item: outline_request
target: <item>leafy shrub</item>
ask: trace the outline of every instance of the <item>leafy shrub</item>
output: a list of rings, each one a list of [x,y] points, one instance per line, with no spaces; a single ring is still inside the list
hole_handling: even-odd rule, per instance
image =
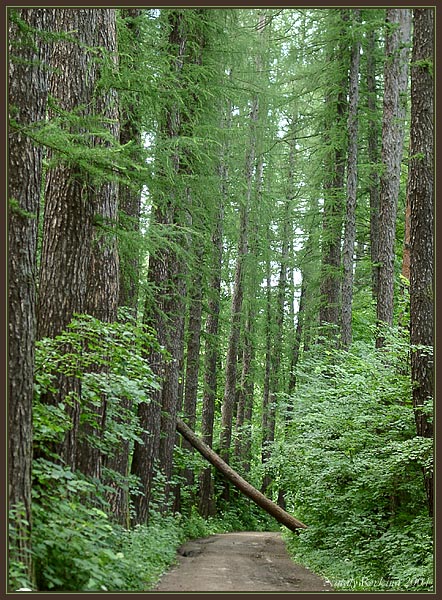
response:
[[[336,589],[367,590],[430,590],[432,586],[432,530],[427,508],[422,471],[422,467],[432,468],[432,440],[416,436],[407,354],[409,348],[400,333],[390,333],[387,348],[378,352],[366,343],[356,343],[348,353],[324,348],[316,348],[297,370],[298,388],[295,396],[289,400],[292,408],[290,429],[283,447],[275,445],[270,467],[278,471],[290,508],[310,528],[298,536],[288,535],[289,544],[296,557],[330,578]]]

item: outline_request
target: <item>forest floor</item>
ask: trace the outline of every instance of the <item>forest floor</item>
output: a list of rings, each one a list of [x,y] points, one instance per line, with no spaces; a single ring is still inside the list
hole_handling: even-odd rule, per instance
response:
[[[219,534],[187,542],[178,551],[178,564],[163,576],[155,590],[160,592],[179,591],[197,591],[286,592],[317,591],[321,592],[332,591],[331,586],[324,580],[304,567],[295,563],[289,556],[280,534],[273,532],[236,532],[238,533]]]

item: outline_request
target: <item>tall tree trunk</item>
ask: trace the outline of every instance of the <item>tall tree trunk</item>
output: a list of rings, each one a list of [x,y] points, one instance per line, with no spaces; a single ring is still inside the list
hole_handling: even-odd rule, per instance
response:
[[[350,66],[349,89],[348,139],[347,186],[347,198],[345,228],[342,257],[343,267],[342,298],[341,329],[341,342],[343,347],[348,349],[352,340],[352,315],[354,252],[356,236],[356,211],[357,189],[358,141],[358,116],[359,84],[360,42],[357,38],[353,44]],[[353,9],[353,24],[357,25],[360,20],[360,9]]]
[[[8,381],[8,473],[9,509],[18,512],[12,524],[16,531],[10,540],[15,559],[24,563],[28,578],[32,581],[32,557],[30,552],[31,516],[32,419],[32,404],[34,392],[34,355],[36,335],[36,257],[38,216],[42,181],[42,149],[35,146],[26,133],[26,128],[40,125],[45,120],[48,89],[48,75],[49,45],[40,34],[51,28],[49,10],[38,9],[11,9],[9,25],[9,55],[8,96],[10,119],[8,150]],[[25,29],[20,26],[19,21],[24,24]],[[25,30],[28,38],[22,36]]]
[[[370,247],[372,267],[372,297],[376,301],[378,293],[379,265],[378,266],[379,258],[378,254],[379,248],[379,174],[378,170],[379,156],[379,130],[377,114],[376,58],[376,39],[374,29],[371,29],[368,34],[366,54],[367,99],[368,117],[367,145],[368,143],[368,157],[370,165],[369,184],[370,206]]]
[[[257,97],[253,101],[250,116],[250,138],[246,161],[245,176],[247,187],[245,198],[240,203],[240,214],[238,250],[235,272],[235,276],[231,310],[231,320],[226,362],[226,374],[224,396],[222,406],[222,415],[220,445],[220,455],[228,464],[230,453],[233,417],[236,397],[237,375],[237,360],[239,344],[244,280],[244,266],[248,248],[249,211],[253,186],[253,175],[255,163],[256,145],[256,127],[259,105]]]
[[[377,302],[377,320],[379,325],[393,325],[394,278],[394,270],[397,204],[399,192],[404,133],[404,121],[406,109],[405,95],[408,85],[408,52],[407,45],[410,39],[411,23],[411,9],[388,8],[387,13],[387,26],[394,28],[387,30],[385,50],[383,121],[382,134],[382,150],[381,154],[383,169],[380,186],[379,241],[379,286]],[[377,347],[382,347],[384,339],[380,332],[375,342]]]
[[[85,313],[86,306],[88,275],[93,232],[94,203],[91,194],[91,184],[87,175],[76,165],[70,162],[60,162],[48,171],[46,180],[44,221],[37,316],[38,320],[38,338],[54,337],[64,330],[74,313]],[[51,76],[50,93],[62,110],[70,112],[82,106],[81,115],[90,116],[96,78],[96,65],[90,49],[97,45],[97,11],[90,9],[53,9],[55,31],[65,34],[69,32],[76,41],[60,40],[55,44],[52,59],[53,70]],[[72,397],[72,405],[66,409],[72,421],[72,426],[59,450],[62,458],[71,468],[76,469],[76,450],[80,408],[78,400],[81,392],[79,380],[68,376],[59,376],[57,383],[58,393],[46,395],[45,402],[56,404],[68,395]]]
[[[264,422],[264,406],[263,409],[263,417],[262,462],[265,464],[269,459],[271,455],[270,445],[275,440],[276,412],[277,394],[283,390],[281,372],[281,360],[283,348],[283,336],[287,281],[288,251],[289,253],[289,239],[292,234],[291,205],[293,201],[291,188],[284,209],[283,221],[281,239],[282,237],[282,245],[280,263],[280,269],[277,294],[277,301],[274,330],[272,332],[273,341],[271,353],[270,368],[269,395],[266,420]],[[266,472],[262,484],[261,491],[265,492],[271,482],[271,476]]]
[[[187,349],[185,378],[184,399],[183,405],[184,421],[188,424],[191,429],[195,429],[199,372],[200,366],[200,347],[202,316],[202,276],[203,248],[201,245],[196,253],[196,261],[195,272],[191,283]],[[184,475],[187,485],[191,486],[194,482],[194,474],[192,468],[185,468]],[[194,451],[192,447],[185,439],[182,446],[190,452]]]
[[[219,205],[217,211],[214,229],[211,236],[213,249],[212,268],[212,274],[209,284],[208,313],[205,328],[204,379],[201,429],[203,442],[211,447],[213,440],[213,431],[215,411],[215,404],[217,389],[217,370],[219,341],[218,337],[219,327],[222,259],[223,255],[223,237],[224,207],[228,198],[228,184],[227,149],[224,143],[218,171],[220,179]],[[198,509],[200,514],[204,517],[214,514],[213,483],[210,467],[202,470],[199,479],[199,500]],[[229,105],[226,126],[230,127],[231,109]]]
[[[251,100],[251,106],[249,120],[249,139],[246,157],[245,170],[246,193],[244,199],[240,203],[240,216],[238,250],[231,313],[231,323],[226,362],[226,376],[222,412],[220,444],[220,454],[228,464],[231,445],[233,415],[236,401],[237,373],[237,362],[240,336],[242,304],[243,304],[245,268],[246,258],[249,251],[249,225],[252,197],[255,188],[255,193],[259,196],[262,183],[263,161],[262,153],[259,157],[258,163],[255,164],[262,135],[259,125],[262,121],[264,104],[257,93]],[[266,9],[259,11],[257,30],[261,38],[266,27]],[[259,78],[263,71],[262,49],[256,58],[256,73]],[[228,500],[229,488],[226,482],[223,496]]]
[[[252,367],[255,354],[255,350],[253,342],[253,311],[250,303],[247,308],[247,314],[243,330],[242,369],[238,397],[236,424],[235,451],[235,456],[245,474],[250,470],[251,426],[251,421],[253,402],[254,385],[252,371]]]
[[[423,408],[434,396],[434,360],[432,352],[427,349],[433,347],[434,316],[434,242],[433,235],[434,213],[434,18],[434,8],[413,9],[414,23],[414,36],[411,75],[411,116],[410,167],[408,185],[411,212],[410,219],[411,230],[410,255],[410,301],[411,345],[424,346],[413,349],[411,356],[413,395],[417,432],[419,436],[431,438],[433,434],[432,418]],[[429,512],[433,516],[433,472],[425,469],[424,473]]]
[[[93,219],[95,224],[92,239],[92,247],[88,269],[87,294],[85,305],[85,312],[104,322],[112,322],[116,321],[119,290],[119,265],[116,241],[116,229],[118,209],[118,184],[114,181],[107,181],[92,188],[91,192],[94,208]],[[101,473],[103,456],[95,440],[103,438],[106,418],[106,399],[103,395],[100,406],[94,408],[94,425],[86,424],[80,425],[76,463],[81,472],[94,478],[101,479]],[[104,53],[102,60],[111,59],[113,68],[117,68],[116,9],[97,10],[97,33],[96,44]],[[120,135],[118,100],[116,90],[111,88],[103,91],[95,96],[94,112],[102,118],[104,126],[114,140],[119,141]],[[97,137],[93,142],[98,146],[107,145]],[[104,370],[102,366],[95,365],[93,368],[95,372]],[[92,444],[90,439],[95,439]]]
[[[345,153],[343,145],[338,138],[338,132],[342,130],[346,109],[346,101],[348,84],[347,77],[347,45],[345,40],[346,30],[344,26],[349,20],[348,9],[340,9],[340,37],[337,49],[333,49],[332,56],[338,54],[338,58],[333,59],[338,63],[340,72],[345,74],[339,82],[338,91],[331,89],[327,96],[326,101],[328,112],[326,141],[330,148],[328,159],[325,167],[323,221],[322,250],[322,269],[320,293],[321,297],[321,303],[319,315],[320,324],[331,337],[337,340],[340,330],[340,324],[341,256],[342,224],[343,212],[343,192],[345,168]]]
[[[159,343],[169,352],[170,360],[166,361],[162,355],[155,353],[149,357],[154,373],[162,379],[162,389],[155,393],[150,405],[139,407],[139,416],[144,432],[142,436],[143,444],[135,443],[132,467],[132,472],[140,478],[144,495],[135,497],[136,522],[141,523],[147,521],[155,471],[160,469],[166,480],[161,509],[168,510],[176,420],[180,397],[180,368],[183,358],[184,334],[184,300],[186,293],[186,268],[183,258],[171,244],[164,249],[149,257],[148,279],[156,293],[154,301],[147,295],[144,320],[157,331]],[[194,68],[191,75],[183,70],[185,66],[201,64],[202,50],[205,44],[204,33],[204,10],[187,11],[170,9],[165,12],[165,29],[168,33],[168,54],[170,58],[170,73],[179,92],[183,94],[183,105],[176,101],[176,91],[166,103],[160,127],[160,143],[165,143],[170,150],[163,164],[158,154],[158,171],[161,182],[153,218],[154,223],[174,228],[188,226],[188,213],[190,209],[191,191],[186,182],[192,172],[192,157],[180,144],[180,138],[191,136],[197,103],[191,93],[193,84],[188,77],[197,77],[198,69]],[[182,246],[187,247],[188,241],[182,238]]]
[[[136,236],[140,233],[141,192],[121,182],[119,188],[119,227],[132,236],[124,247],[120,244],[119,253],[119,292],[118,305],[129,309],[133,317],[137,319],[137,312],[139,293],[140,252],[136,242]],[[130,450],[129,440],[122,439],[113,454],[105,458],[105,467],[120,475],[120,481],[109,480],[108,485],[111,489],[107,494],[113,516],[123,527],[130,528],[128,483]],[[140,125],[134,116],[139,95],[135,93],[127,105],[120,105],[120,145],[126,145],[133,141],[137,144],[141,144],[141,136]],[[137,8],[121,9],[121,15],[125,22],[126,31],[130,36],[130,49],[132,56],[137,57],[137,46],[140,42],[141,32],[135,21],[141,16],[141,9]],[[127,398],[122,398],[119,403],[123,412],[131,411],[133,402]],[[120,52],[120,63],[122,67],[130,68],[124,64],[125,54]],[[136,151],[133,158],[137,162],[138,156]]]
[[[119,189],[119,209],[120,213],[119,226],[122,230],[132,236],[123,248],[119,248],[119,275],[120,281],[118,306],[130,308],[132,313],[136,318],[139,294],[140,253],[136,239],[140,230],[141,190],[120,182]],[[125,105],[120,105],[120,142],[123,147],[134,141],[136,147],[141,144],[141,125],[139,121],[139,110],[138,105],[141,100],[139,93],[133,92]],[[120,58],[121,68],[131,69],[131,60],[139,59],[138,46],[141,41],[141,31],[137,21],[143,12],[141,8],[126,8],[121,10],[121,16],[124,20],[126,32],[130,35],[130,59],[125,65],[125,55],[121,54]],[[135,162],[139,161],[138,153],[135,149],[133,158]]]

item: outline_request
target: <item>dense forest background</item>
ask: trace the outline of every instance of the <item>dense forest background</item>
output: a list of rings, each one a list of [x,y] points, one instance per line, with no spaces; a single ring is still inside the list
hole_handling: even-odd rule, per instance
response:
[[[217,531],[276,528],[278,524],[244,497],[175,431],[180,418],[234,470],[280,506],[306,524],[308,529],[283,534],[294,557],[330,579],[336,590],[433,590],[433,374],[434,10],[430,8],[251,8],[247,9],[171,8],[9,9],[9,192],[8,196],[9,388],[8,404],[9,544],[9,589],[102,591],[151,589],[183,540]]]

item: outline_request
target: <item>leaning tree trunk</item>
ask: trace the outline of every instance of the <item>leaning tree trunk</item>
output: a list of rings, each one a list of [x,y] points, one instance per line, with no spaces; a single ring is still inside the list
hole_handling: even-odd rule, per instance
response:
[[[410,306],[411,344],[418,346],[412,351],[411,359],[413,390],[413,402],[418,436],[433,438],[433,426],[431,417],[423,408],[434,397],[434,359],[432,351],[434,340],[434,241],[433,237],[434,209],[434,78],[434,8],[423,9],[414,9],[414,37],[411,76],[411,116],[410,167],[408,186],[411,213],[410,218],[411,232],[410,263]],[[424,473],[429,512],[433,516],[433,472],[425,468]]]
[[[385,48],[386,60],[384,70],[384,93],[382,139],[382,157],[383,170],[380,186],[379,241],[379,271],[377,307],[377,321],[379,325],[393,325],[394,271],[397,204],[400,186],[401,165],[404,135],[404,120],[406,112],[406,105],[404,98],[408,85],[408,52],[407,45],[410,39],[411,21],[411,9],[389,8],[387,12],[387,23],[398,26],[387,33]],[[376,347],[383,347],[384,336],[379,332],[376,342]]]
[[[8,93],[9,109],[15,124],[10,123],[8,153],[8,318],[8,380],[9,384],[8,403],[8,452],[9,508],[18,512],[15,521],[16,535],[11,541],[14,557],[26,566],[27,576],[32,580],[32,563],[30,551],[31,511],[32,423],[32,404],[34,392],[34,356],[36,333],[36,264],[37,228],[42,178],[42,149],[36,146],[26,133],[26,129],[40,124],[45,120],[48,89],[48,68],[49,46],[38,33],[48,30],[49,11],[44,9],[13,9],[10,14],[9,33],[9,66]],[[24,29],[18,25],[18,19],[29,29]],[[29,36],[27,40],[22,38],[23,31]]]
[[[307,526],[282,509],[250,484],[240,476],[210,448],[199,439],[187,426],[179,417],[177,420],[177,431],[203,456],[214,466],[232,483],[244,494],[259,506],[265,510],[281,523],[293,531],[307,528]]]

